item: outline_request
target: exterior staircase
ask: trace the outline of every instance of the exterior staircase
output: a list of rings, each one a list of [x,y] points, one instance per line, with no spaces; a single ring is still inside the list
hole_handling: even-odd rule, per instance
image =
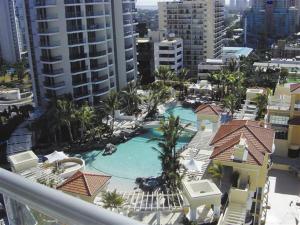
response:
[[[221,225],[241,225],[245,224],[246,212],[246,206],[245,204],[229,203],[229,204],[222,220],[220,224]]]

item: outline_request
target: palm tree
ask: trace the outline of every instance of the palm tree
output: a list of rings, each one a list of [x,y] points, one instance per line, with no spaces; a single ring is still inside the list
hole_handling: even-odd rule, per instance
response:
[[[166,84],[166,80],[167,81],[174,79],[174,73],[169,66],[160,66],[154,73],[156,78],[159,80],[162,80],[164,85]]]
[[[214,179],[219,183],[219,186],[221,186],[221,181],[223,177],[223,166],[219,163],[214,163],[213,165],[208,168],[208,172],[212,177]]]
[[[267,108],[268,102],[268,94],[257,94],[254,100],[255,101],[258,108],[257,119],[258,117],[258,119],[262,117],[265,112]]]
[[[286,68],[282,68],[280,72],[280,83],[284,84],[285,83],[286,83],[289,73],[287,69]]]
[[[125,201],[122,197],[122,196],[116,193],[116,190],[115,190],[111,192],[108,191],[103,193],[102,196],[102,200],[104,204],[103,208],[117,208],[121,207],[124,203]]]
[[[26,70],[26,65],[25,60],[21,60],[14,64],[15,70],[16,70],[16,74],[18,78],[18,80],[22,81],[24,79],[27,69]]]
[[[157,113],[157,109],[158,105],[165,102],[170,96],[170,88],[167,87],[159,83],[153,83],[149,85],[149,90],[148,94],[144,99],[144,100],[147,105],[147,112],[148,112],[146,117],[152,117]]]
[[[119,94],[115,91],[111,91],[110,93],[104,101],[105,106],[105,110],[111,117],[112,118],[110,126],[111,134],[113,133],[115,118],[115,112],[119,107]]]
[[[75,116],[75,112],[73,102],[65,99],[58,99],[56,102],[58,117],[60,120],[61,124],[65,125],[67,127],[69,135],[70,141],[72,142],[74,141],[72,132],[71,123],[74,120]]]
[[[178,81],[180,88],[180,98],[182,99],[184,96],[183,97],[184,89],[185,82],[187,82],[189,78],[189,70],[185,68],[183,68],[179,73],[177,77],[176,78],[177,82]]]
[[[83,138],[84,134],[89,126],[90,126],[95,115],[94,113],[94,109],[87,104],[85,104],[78,109],[75,114],[76,118],[80,121],[81,131],[81,141]]]
[[[138,113],[139,111],[139,106],[142,102],[141,97],[137,92],[137,89],[135,84],[131,83],[121,92],[121,99],[125,108],[126,108],[126,113],[129,115],[133,115]]]
[[[233,115],[234,113],[238,104],[238,97],[237,99],[236,95],[232,94],[229,94],[229,95],[225,97],[223,101],[224,107],[228,109],[230,112],[233,117]]]
[[[177,188],[181,188],[181,182],[183,177],[180,173],[180,169],[184,167],[180,164],[180,155],[176,153],[176,148],[177,142],[183,131],[184,131],[185,127],[190,125],[182,126],[180,123],[180,118],[172,115],[166,120],[161,120],[159,129],[163,134],[163,138],[155,138],[151,140],[158,140],[159,142],[158,144],[159,148],[152,148],[159,153],[159,158],[161,162],[162,168],[162,176],[165,184],[168,188],[172,190],[176,190]]]
[[[221,72],[214,73],[209,75],[209,79],[212,83],[217,85],[217,91],[219,99],[221,99],[224,95],[224,85],[225,75],[223,71],[219,71]],[[221,85],[223,86],[221,91],[220,87]]]

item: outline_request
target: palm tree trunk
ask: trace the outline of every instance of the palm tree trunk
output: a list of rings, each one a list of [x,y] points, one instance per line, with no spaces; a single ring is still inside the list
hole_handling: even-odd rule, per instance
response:
[[[67,127],[70,139],[71,142],[73,142],[73,136],[71,128],[71,124],[69,123],[67,123]]]

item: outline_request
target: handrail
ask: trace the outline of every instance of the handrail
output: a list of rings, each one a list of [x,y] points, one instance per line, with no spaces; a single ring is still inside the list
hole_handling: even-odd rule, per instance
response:
[[[64,193],[37,183],[28,180],[21,176],[0,168],[0,193],[8,197],[28,206],[65,224],[71,225],[85,225],[89,224],[98,225],[142,225],[142,223],[104,209]]]

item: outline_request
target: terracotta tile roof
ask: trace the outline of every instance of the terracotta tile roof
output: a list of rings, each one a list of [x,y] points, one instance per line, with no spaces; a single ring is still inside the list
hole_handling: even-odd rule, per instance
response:
[[[206,104],[202,104],[204,105],[200,105],[195,111],[195,113],[199,114],[208,115],[219,115],[223,112],[222,108],[216,105]]]
[[[292,119],[291,119],[288,121],[289,125],[300,125],[300,117],[296,117]]]
[[[246,163],[258,165],[263,165],[264,154],[272,152],[274,136],[274,131],[270,128],[263,126],[266,124],[255,121],[234,120],[221,126],[210,144],[214,146],[214,149],[210,159],[217,159],[221,161],[232,161],[231,158],[234,152],[234,146],[238,144],[242,137],[246,139],[246,142],[248,146],[248,154],[247,158]]]
[[[57,187],[58,190],[60,190],[76,194],[78,194],[86,196],[92,196],[100,189],[110,180],[111,176],[107,176],[88,172],[83,172],[79,171],[74,174],[74,175],[67,179],[64,183]]]
[[[297,84],[291,84],[290,87],[290,91],[293,92],[300,88],[300,83],[295,83]]]

